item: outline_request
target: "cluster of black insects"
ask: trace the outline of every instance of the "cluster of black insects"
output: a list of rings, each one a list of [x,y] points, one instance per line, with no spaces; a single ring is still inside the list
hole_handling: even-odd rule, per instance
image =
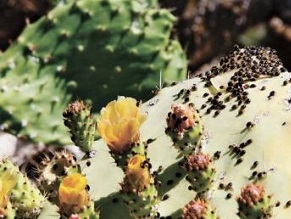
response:
[[[236,98],[235,103],[229,110],[238,110],[237,117],[243,114],[245,109],[250,102],[248,89],[256,88],[256,86],[253,82],[259,79],[279,76],[283,72],[287,71],[282,65],[281,61],[276,54],[276,51],[266,47],[258,47],[260,48],[252,47],[240,48],[236,45],[233,51],[228,55],[221,59],[219,67],[215,66],[203,74],[198,76],[205,82],[205,87],[209,88],[212,86],[211,79],[219,75],[229,71],[234,71],[234,72],[226,86],[221,85],[215,93],[211,95],[211,92],[202,94],[204,98],[208,97],[207,101],[201,107],[201,109],[206,109],[206,114],[210,114],[214,110],[214,117],[219,115],[220,111],[226,107],[225,103],[230,101],[232,98]],[[275,91],[270,91],[267,97],[269,100],[275,95]],[[228,94],[224,99],[220,98],[223,90]],[[283,81],[283,86],[287,85],[290,81]],[[259,90],[264,90],[267,88],[263,87]]]

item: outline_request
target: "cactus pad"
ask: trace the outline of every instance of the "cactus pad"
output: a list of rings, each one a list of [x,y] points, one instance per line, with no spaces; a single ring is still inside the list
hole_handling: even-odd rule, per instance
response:
[[[35,23],[28,26],[13,45],[1,56],[0,67],[0,87],[1,93],[0,108],[1,128],[19,136],[39,142],[62,144],[70,143],[65,129],[62,125],[61,113],[72,96],[93,100],[93,108],[96,113],[102,106],[117,95],[133,95],[137,98],[147,99],[152,96],[151,91],[159,83],[161,71],[162,81],[166,83],[184,78],[186,65],[186,58],[178,42],[170,39],[171,31],[175,19],[169,11],[157,8],[157,2],[144,0],[136,1],[123,0],[119,2],[114,0],[81,0],[59,5]]]

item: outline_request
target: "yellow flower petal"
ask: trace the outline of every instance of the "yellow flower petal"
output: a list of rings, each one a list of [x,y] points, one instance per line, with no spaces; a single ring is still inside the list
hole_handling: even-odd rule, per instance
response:
[[[6,209],[9,199],[8,197],[10,192],[17,182],[17,179],[16,174],[11,171],[7,170],[0,176],[0,216],[5,216],[6,214]]]
[[[2,175],[0,179],[1,181],[0,193],[1,195],[6,194],[14,187],[17,181],[16,180],[16,174],[14,174],[10,171],[5,171]]]
[[[82,175],[78,173],[74,173],[67,176],[61,181],[58,192],[58,196],[60,205],[62,211],[72,213],[77,213],[83,208],[89,205],[89,195],[86,189],[87,183],[87,182],[86,178]]]
[[[137,101],[135,99],[127,97],[118,97],[118,99],[108,103],[106,107],[101,110],[100,116],[97,121],[98,131],[103,140],[105,141],[111,151],[116,152],[124,152],[130,148],[132,143],[136,143],[139,139],[139,128],[146,118],[145,114],[142,113],[140,109],[137,105]]]

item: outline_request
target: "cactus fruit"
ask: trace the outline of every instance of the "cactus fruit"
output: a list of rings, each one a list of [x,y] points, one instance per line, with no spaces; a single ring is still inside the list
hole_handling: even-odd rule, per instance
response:
[[[192,104],[184,105],[186,104],[175,104],[171,106],[171,112],[168,113],[167,122],[167,127],[166,132],[172,139],[174,144],[181,153],[186,157],[192,154],[199,145],[203,132],[203,128],[202,123],[200,117]],[[176,95],[179,96],[180,94]]]
[[[87,153],[91,150],[95,135],[96,135],[96,122],[92,115],[90,111],[91,110],[91,106],[84,102],[79,100],[76,100],[68,105],[67,109],[63,112],[64,122],[64,124],[68,127],[71,134],[71,139],[75,144],[77,146],[84,152]]]
[[[187,160],[184,165],[188,174],[186,178],[189,182],[191,186],[189,187],[198,193],[203,193],[208,191],[214,179],[215,170],[213,166],[211,157],[207,154],[200,152],[198,152],[188,156]]]
[[[247,185],[242,189],[241,194],[238,199],[239,208],[239,212],[238,213],[240,218],[246,219],[247,218],[272,218],[272,214],[271,214],[273,206],[272,207],[271,201],[271,197],[266,195],[265,192],[263,185],[251,183]]]
[[[129,95],[134,94],[136,98],[146,99],[152,96],[151,91],[158,83],[160,79],[165,83],[185,78],[186,60],[185,55],[177,41],[170,39],[171,31],[175,18],[168,10],[159,8],[155,0],[150,1],[144,0],[134,1],[124,0],[116,2],[115,0],[80,0],[78,1],[69,1],[65,4],[60,4],[36,22],[28,26],[19,37],[1,56],[0,66],[1,78],[0,82],[1,96],[0,104],[1,128],[18,136],[40,142],[55,144],[66,144],[70,142],[65,129],[62,125],[61,113],[72,97],[93,100],[92,108],[95,113],[107,102],[117,95]]]
[[[159,200],[154,178],[152,174],[150,174],[150,163],[146,159],[144,155],[137,154],[130,158],[126,167],[125,175],[122,185],[121,183],[122,190],[121,192],[125,205],[127,205],[130,211],[130,215],[134,218],[157,218],[158,214],[156,211]]]
[[[193,199],[195,200],[190,201],[187,205],[183,207],[182,212],[183,210],[182,217],[184,219],[216,219],[215,212],[212,210],[211,209],[209,204],[205,199],[197,198]]]

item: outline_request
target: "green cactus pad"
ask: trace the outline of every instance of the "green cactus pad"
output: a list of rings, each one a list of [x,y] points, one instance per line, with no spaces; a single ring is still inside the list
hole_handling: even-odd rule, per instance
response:
[[[93,100],[93,108],[95,112],[117,95],[131,95],[137,98],[147,99],[152,96],[151,91],[159,84],[161,71],[161,79],[163,83],[168,83],[185,78],[186,58],[178,42],[170,39],[171,32],[175,19],[169,11],[158,8],[156,1],[102,0],[78,0],[59,5],[35,23],[28,25],[15,43],[1,56],[0,67],[0,89],[1,93],[0,108],[1,128],[12,133],[24,138],[28,138],[37,142],[42,142],[54,144],[66,144],[70,142],[66,131],[62,124],[61,113],[65,108],[71,97]]]

